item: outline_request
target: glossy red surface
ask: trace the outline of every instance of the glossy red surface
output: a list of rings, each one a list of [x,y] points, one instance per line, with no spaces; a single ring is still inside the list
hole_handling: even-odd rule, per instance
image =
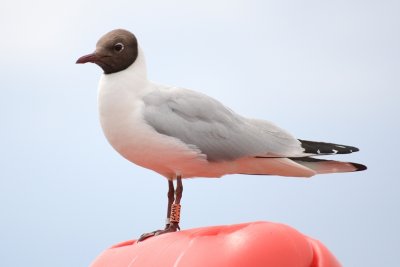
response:
[[[234,267],[337,267],[342,266],[323,244],[300,233],[291,227],[281,224],[266,222],[252,222],[242,224],[206,227],[184,230],[179,232],[166,234],[150,238],[142,242],[128,241],[118,244],[106,250],[92,263],[91,267],[203,267],[221,267],[225,266]]]

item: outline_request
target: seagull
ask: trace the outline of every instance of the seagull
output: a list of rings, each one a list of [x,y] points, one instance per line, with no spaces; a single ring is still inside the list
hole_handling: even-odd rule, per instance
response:
[[[106,138],[113,148],[129,161],[158,173],[168,180],[168,203],[166,224],[164,229],[143,234],[138,241],[142,241],[149,237],[180,230],[179,224],[181,207],[180,203],[183,190],[182,179],[195,177],[216,178],[230,174],[272,175],[296,177],[309,177],[319,174],[361,171],[367,167],[357,163],[320,159],[312,156],[346,154],[359,151],[356,147],[331,143],[310,141],[299,139],[272,123],[265,120],[247,118],[236,113],[218,101],[204,94],[179,87],[168,86],[152,82],[147,77],[144,54],[134,34],[124,29],[117,29],[109,32],[100,38],[93,53],[80,57],[75,63],[80,64],[91,62],[98,65],[103,71],[98,88],[98,101],[100,122]]]

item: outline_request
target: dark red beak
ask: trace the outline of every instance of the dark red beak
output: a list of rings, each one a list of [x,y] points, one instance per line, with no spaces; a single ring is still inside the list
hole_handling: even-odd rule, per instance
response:
[[[89,63],[87,62],[95,63],[97,61],[98,57],[96,54],[97,53],[91,53],[93,54],[89,54],[81,57],[76,61],[76,64],[80,64]]]

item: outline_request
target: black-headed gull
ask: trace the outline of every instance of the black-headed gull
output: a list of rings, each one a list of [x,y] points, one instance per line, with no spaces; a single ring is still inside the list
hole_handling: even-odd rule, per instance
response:
[[[167,178],[169,186],[167,220],[165,229],[142,235],[141,240],[154,235],[176,231],[179,227],[180,201],[182,194],[182,179],[194,177],[220,177],[227,174],[247,174],[310,177],[316,174],[359,171],[367,169],[363,164],[318,159],[311,157],[318,155],[345,154],[358,151],[356,147],[329,143],[308,141],[297,139],[284,130],[267,121],[246,118],[234,112],[216,100],[206,95],[186,89],[157,84],[148,80],[144,56],[135,36],[129,31],[118,29],[105,34],[97,43],[95,52],[78,59],[77,63],[94,62],[105,71],[100,80],[98,96],[100,119],[103,130],[108,141],[123,157],[136,164],[155,171]],[[177,187],[175,191],[173,181],[177,179]]]

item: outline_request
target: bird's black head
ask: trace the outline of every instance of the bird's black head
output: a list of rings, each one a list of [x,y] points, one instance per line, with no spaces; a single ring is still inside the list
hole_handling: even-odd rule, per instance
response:
[[[136,37],[130,32],[126,30],[120,29],[116,29],[106,34],[100,38],[96,45],[96,49],[94,53],[83,56],[78,59],[76,63],[81,64],[89,62],[94,63],[101,67],[105,74],[109,74],[121,71],[127,68],[134,63],[138,55],[138,45]]]

